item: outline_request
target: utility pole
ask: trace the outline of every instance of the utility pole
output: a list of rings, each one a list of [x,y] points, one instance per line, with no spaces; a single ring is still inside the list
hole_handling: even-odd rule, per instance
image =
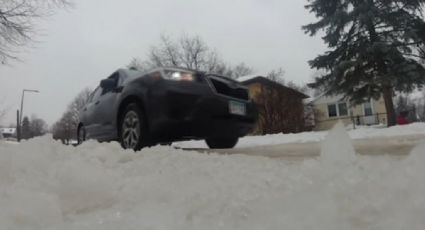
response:
[[[20,112],[21,111],[17,110],[17,124],[16,128],[17,136],[17,141],[20,142],[21,138],[21,131],[20,126],[21,128],[20,121]]]

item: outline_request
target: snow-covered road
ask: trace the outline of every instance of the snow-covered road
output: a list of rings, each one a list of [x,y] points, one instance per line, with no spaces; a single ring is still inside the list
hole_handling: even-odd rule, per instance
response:
[[[0,142],[0,230],[98,230],[175,229],[179,230],[220,229],[284,229],[347,230],[356,229],[385,230],[423,230],[425,226],[425,144],[420,144],[413,148],[410,154],[398,159],[386,155],[374,156],[357,154],[352,140],[369,138],[392,137],[399,135],[420,137],[425,131],[423,124],[377,130],[347,131],[341,126],[328,133],[311,133],[288,135],[284,141],[275,136],[243,139],[239,148],[253,148],[257,146],[260,155],[262,146],[292,143],[322,141],[317,147],[320,152],[319,157],[308,157],[296,163],[262,156],[250,156],[239,154],[228,155],[179,150],[171,147],[156,147],[136,153],[122,150],[117,143],[103,144],[90,141],[78,147],[64,146],[46,136],[16,145]]]
[[[352,140],[363,139],[368,139],[375,138],[380,139],[384,138],[395,139],[411,136],[418,136],[420,137],[425,135],[425,123],[415,123],[404,126],[396,126],[389,128],[381,126],[367,127],[369,126],[358,127],[354,129],[350,126],[345,127],[349,135]],[[269,146],[293,143],[299,143],[320,142],[324,141],[326,136],[328,135],[328,131],[320,131],[318,132],[308,132],[293,134],[280,134],[260,136],[248,136],[241,139],[236,147],[239,148],[246,148],[264,146]],[[174,146],[182,148],[207,148],[206,144],[202,141],[185,141],[187,142],[174,143]]]
[[[264,156],[273,158],[292,159],[302,159],[308,157],[320,157],[322,141],[318,141],[316,142],[294,143],[279,144],[248,147],[240,147],[233,149],[218,149],[196,148],[184,148],[184,150],[191,151],[196,151],[202,153],[238,154],[242,154],[252,156]],[[401,156],[410,154],[414,147],[420,144],[425,144],[425,135],[416,134],[416,135],[395,136],[387,137],[373,137],[365,139],[356,139],[351,141],[357,154],[374,156],[383,155]]]

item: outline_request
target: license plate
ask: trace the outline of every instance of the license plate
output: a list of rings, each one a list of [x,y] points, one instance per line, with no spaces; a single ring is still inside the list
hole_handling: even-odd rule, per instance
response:
[[[242,116],[246,115],[246,105],[243,103],[235,101],[229,101],[229,110],[230,114],[238,115],[242,115]]]

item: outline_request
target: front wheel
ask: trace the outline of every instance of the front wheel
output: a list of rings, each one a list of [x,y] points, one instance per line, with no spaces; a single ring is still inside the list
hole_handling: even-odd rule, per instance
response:
[[[143,113],[139,105],[132,103],[134,104],[129,104],[123,112],[120,122],[120,142],[123,148],[128,149],[132,149],[136,151],[141,149],[143,146],[143,142],[145,137],[144,132],[145,127],[143,117]]]
[[[237,137],[231,137],[229,138],[207,138],[205,141],[209,148],[214,149],[226,149],[235,147],[235,146],[238,142],[239,138]]]
[[[81,124],[78,128],[77,137],[78,145],[82,144],[86,139],[86,131],[84,126],[82,125]]]

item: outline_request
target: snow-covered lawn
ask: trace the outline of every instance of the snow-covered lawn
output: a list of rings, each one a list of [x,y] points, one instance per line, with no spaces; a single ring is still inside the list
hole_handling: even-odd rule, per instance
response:
[[[91,141],[77,148],[65,146],[46,137],[36,139],[16,145],[0,143],[0,229],[11,230],[39,229],[44,230],[98,230],[178,229],[182,230],[235,229],[321,229],[325,230],[374,229],[398,229],[421,230],[425,228],[425,145],[417,146],[409,156],[401,160],[396,160],[387,156],[375,157],[356,156],[349,136],[357,138],[356,130],[346,132],[343,127],[336,127],[331,133],[311,134],[323,142],[320,159],[308,159],[296,163],[262,157],[234,155],[203,154],[179,150],[169,147],[156,147],[136,153],[122,150],[117,143],[101,144]],[[379,135],[424,133],[423,124],[391,128],[384,131],[361,131],[365,137]],[[249,142],[250,137],[243,139],[242,144]]]
[[[239,143],[237,144],[236,148],[243,148],[270,145],[277,145],[291,143],[297,143],[316,142],[323,141],[328,133],[328,131],[321,131],[319,132],[307,132],[295,134],[280,134],[261,136],[248,136],[240,139]],[[414,123],[404,126],[395,126],[390,128],[386,128],[381,126],[374,126],[370,127],[366,126],[358,127],[352,130],[352,126],[347,126],[346,129],[351,139],[360,139],[378,137],[393,137],[411,135],[425,135],[425,123]],[[183,148],[207,148],[206,144],[202,141],[186,141],[184,142],[175,143],[172,145]]]

